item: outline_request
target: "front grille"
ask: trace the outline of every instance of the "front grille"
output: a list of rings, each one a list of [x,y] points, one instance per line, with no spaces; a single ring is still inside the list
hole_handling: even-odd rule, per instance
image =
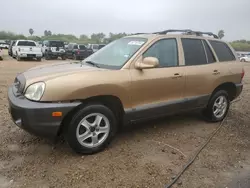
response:
[[[23,74],[19,74],[19,76],[18,74],[14,81],[13,91],[15,95],[19,95],[23,93],[25,86],[26,80]]]

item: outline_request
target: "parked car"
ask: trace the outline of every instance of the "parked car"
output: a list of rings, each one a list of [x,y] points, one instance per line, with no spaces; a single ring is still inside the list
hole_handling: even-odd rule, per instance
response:
[[[249,55],[245,55],[241,57],[240,56],[240,61],[243,62],[250,62],[250,53]]]
[[[14,40],[13,39],[10,43],[8,51],[9,56],[12,56],[13,52],[12,53],[12,48],[16,41]]]
[[[244,74],[243,64],[239,62],[233,49],[228,43],[222,41],[215,35],[211,33],[186,30],[181,30],[183,34],[169,35],[169,32],[176,32],[180,30],[167,30],[151,34],[141,34],[129,36],[116,40],[90,56],[83,61],[74,63],[70,62],[36,67],[17,75],[13,85],[8,89],[9,109],[14,122],[20,127],[33,134],[54,138],[59,135],[64,135],[71,148],[78,153],[89,154],[101,151],[109,144],[116,134],[118,128],[124,124],[194,110],[200,110],[208,121],[215,122],[222,121],[228,113],[230,102],[237,98],[242,91],[243,86],[242,81]]]
[[[87,47],[92,50],[94,51],[92,52],[95,52],[99,50],[99,45],[97,44],[88,44],[88,46]]]
[[[3,60],[3,56],[2,58],[3,54],[2,49],[0,49],[0,61]]]
[[[93,53],[93,50],[88,48],[83,44],[70,43],[69,45],[68,43],[68,46],[66,50],[66,54],[67,58],[70,58],[76,60],[81,60],[86,58]]]
[[[0,49],[8,49],[9,48],[9,44],[8,44],[4,42],[0,42]]]
[[[98,50],[99,50],[105,46],[105,44],[99,44],[98,46]]]
[[[48,60],[53,59],[57,59],[59,57],[63,60],[67,59],[66,58],[66,52],[64,48],[64,43],[63,41],[49,40],[45,40],[47,41],[43,41],[43,45],[42,49],[43,55],[47,61]]]
[[[37,43],[35,41],[31,40],[17,40],[15,44],[12,47],[13,57],[17,59],[17,61],[19,61],[23,58],[28,59],[34,59],[34,57],[37,61],[41,61],[42,55],[42,51],[41,47],[37,46]]]

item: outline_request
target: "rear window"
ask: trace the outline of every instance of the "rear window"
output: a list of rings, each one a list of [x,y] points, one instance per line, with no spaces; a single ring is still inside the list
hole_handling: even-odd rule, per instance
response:
[[[17,45],[18,46],[36,46],[36,43],[31,41],[19,41]]]
[[[200,39],[195,39],[183,38],[181,39],[182,43],[185,57],[185,65],[187,66],[196,65],[200,65],[207,64],[207,60],[204,49],[202,42]]]
[[[215,52],[220,62],[229,61],[233,61],[237,59],[235,57],[231,50],[226,43],[218,41],[210,40],[209,41]]]
[[[86,48],[86,46],[84,45],[79,45],[80,50],[85,50]]]
[[[49,44],[51,47],[64,47],[64,42],[60,41],[50,41]]]

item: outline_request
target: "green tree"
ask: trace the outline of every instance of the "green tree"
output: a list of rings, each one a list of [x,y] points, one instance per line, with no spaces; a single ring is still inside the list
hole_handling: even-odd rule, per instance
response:
[[[91,41],[94,43],[103,43],[105,38],[105,34],[103,33],[93,33],[91,36]]]
[[[29,30],[30,35],[32,36],[34,32],[34,31],[31,27]]]
[[[224,30],[219,30],[218,32],[218,36],[221,40],[225,35],[225,34]]]

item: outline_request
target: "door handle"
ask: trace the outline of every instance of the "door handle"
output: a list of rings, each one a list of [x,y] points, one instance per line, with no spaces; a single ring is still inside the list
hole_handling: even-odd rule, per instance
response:
[[[175,73],[173,77],[172,75],[172,78],[178,78],[182,77],[182,75],[178,73]]]
[[[215,75],[217,75],[221,73],[217,70],[214,70],[213,73]]]

